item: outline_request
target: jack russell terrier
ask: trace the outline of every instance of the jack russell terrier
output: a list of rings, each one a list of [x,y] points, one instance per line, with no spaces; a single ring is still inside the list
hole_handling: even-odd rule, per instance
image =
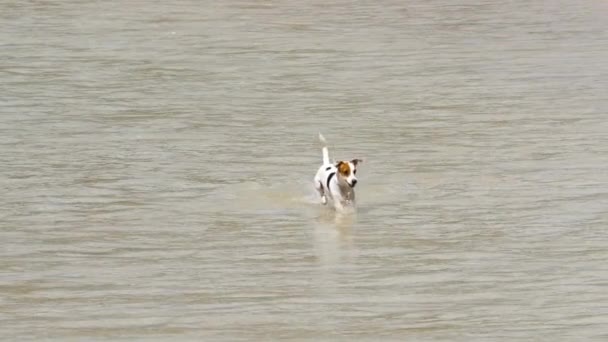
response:
[[[355,195],[354,188],[357,183],[356,173],[358,164],[363,161],[360,159],[354,159],[350,161],[339,161],[335,163],[330,162],[326,139],[319,132],[319,139],[323,145],[322,149],[323,163],[318,170],[314,179],[314,185],[321,198],[321,202],[325,205],[328,201],[328,197],[332,200],[336,210],[342,210],[345,206],[350,204],[354,206],[355,202]]]

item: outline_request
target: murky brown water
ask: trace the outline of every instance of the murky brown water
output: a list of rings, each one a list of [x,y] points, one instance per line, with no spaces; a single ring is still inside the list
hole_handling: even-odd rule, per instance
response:
[[[605,1],[386,1],[146,1],[2,1],[0,7],[0,332],[4,340],[125,340],[360,340],[457,341],[608,340],[608,6]],[[340,217],[318,205],[311,182],[321,159],[317,131],[325,133],[335,158],[364,158],[359,174],[357,213]]]

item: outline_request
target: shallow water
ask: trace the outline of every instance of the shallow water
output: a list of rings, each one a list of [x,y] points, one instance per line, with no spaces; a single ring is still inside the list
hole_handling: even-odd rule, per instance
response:
[[[464,341],[608,340],[608,112],[608,6],[605,2],[447,1],[320,2],[273,2],[243,1],[207,2],[29,1],[0,3],[0,187],[0,335],[7,340],[434,340]],[[316,132],[326,135],[334,159],[360,158],[357,212],[341,215],[319,205],[311,181],[322,159]]]

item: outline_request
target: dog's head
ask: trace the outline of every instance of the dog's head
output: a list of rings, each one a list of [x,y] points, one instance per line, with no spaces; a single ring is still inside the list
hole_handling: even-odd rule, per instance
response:
[[[339,161],[336,165],[338,172],[339,178],[348,184],[353,189],[357,183],[356,173],[358,164],[363,161],[360,159],[354,159],[350,161]]]

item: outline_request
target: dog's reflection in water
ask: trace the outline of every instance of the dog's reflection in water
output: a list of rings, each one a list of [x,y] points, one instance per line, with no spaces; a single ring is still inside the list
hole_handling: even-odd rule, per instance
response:
[[[315,248],[317,256],[322,264],[326,266],[336,265],[352,257],[354,247],[352,233],[353,226],[356,221],[356,214],[354,211],[350,212],[337,212],[329,208],[325,208],[319,212],[316,222],[314,232]]]
[[[341,211],[336,211],[331,208],[322,208],[325,210],[321,210],[317,219],[318,224],[324,226],[327,228],[333,228],[341,233],[350,235],[350,231],[354,224],[356,220],[356,214],[355,210],[351,208],[349,209],[346,208]]]

